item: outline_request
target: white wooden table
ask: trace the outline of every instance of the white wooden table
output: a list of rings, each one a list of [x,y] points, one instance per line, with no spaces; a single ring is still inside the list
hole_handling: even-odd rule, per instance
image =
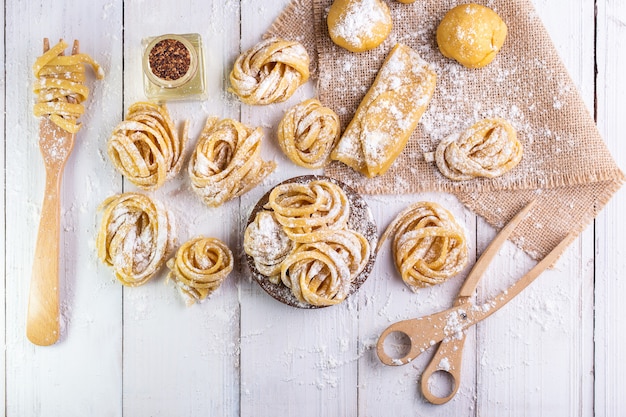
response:
[[[4,184],[1,250],[5,280],[1,290],[0,326],[5,348],[0,360],[0,392],[5,404],[0,410],[8,416],[305,416],[623,416],[626,411],[626,391],[619,380],[626,371],[626,310],[624,306],[626,258],[622,244],[625,234],[626,191],[621,189],[597,219],[568,250],[555,269],[546,273],[517,299],[468,333],[461,390],[452,402],[442,406],[428,405],[419,393],[417,381],[430,353],[403,367],[385,367],[378,361],[373,348],[380,332],[391,323],[448,308],[464,276],[414,295],[397,278],[387,251],[382,253],[371,276],[358,293],[340,306],[314,311],[299,310],[277,303],[248,278],[243,264],[207,302],[187,309],[171,285],[164,284],[164,274],[140,288],[123,288],[95,257],[98,203],[112,194],[135,189],[117,174],[106,156],[106,140],[131,103],[142,99],[140,39],[163,33],[200,33],[205,41],[210,97],[206,102],[173,103],[169,106],[175,120],[191,119],[191,137],[195,139],[208,115],[231,117],[265,128],[264,157],[276,159],[279,169],[256,190],[218,209],[206,209],[192,194],[183,174],[156,193],[179,219],[178,237],[181,242],[198,233],[222,238],[241,255],[241,233],[247,214],[258,198],[277,181],[302,173],[282,155],[273,138],[282,110],[315,93],[313,85],[303,88],[285,104],[260,108],[241,105],[225,92],[227,73],[240,50],[253,46],[288,1],[218,0],[150,0],[30,1],[5,0],[0,46],[4,72],[0,73],[5,141],[1,148]],[[59,344],[37,348],[25,338],[25,316],[35,238],[44,186],[44,171],[37,144],[38,122],[31,113],[33,103],[31,67],[45,37],[81,40],[81,49],[100,61],[107,74],[104,82],[88,81],[93,91],[63,183],[61,287],[63,332]],[[620,167],[626,167],[623,128],[626,88],[623,73],[626,66],[626,3],[622,0],[535,0],[535,5]],[[470,230],[471,254],[480,253],[494,235],[493,230],[447,194],[366,197],[381,229],[400,209],[419,198],[442,202]],[[509,245],[480,288],[482,297],[505,287],[532,265],[522,252]]]

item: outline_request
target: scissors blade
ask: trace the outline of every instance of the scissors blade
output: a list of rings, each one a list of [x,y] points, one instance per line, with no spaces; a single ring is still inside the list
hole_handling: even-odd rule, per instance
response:
[[[510,236],[519,223],[523,220],[536,203],[536,199],[532,200],[510,220],[489,245],[480,257],[467,277],[458,294],[455,305],[459,305],[465,303],[468,297],[472,297],[480,280],[491,262],[503,244]]]

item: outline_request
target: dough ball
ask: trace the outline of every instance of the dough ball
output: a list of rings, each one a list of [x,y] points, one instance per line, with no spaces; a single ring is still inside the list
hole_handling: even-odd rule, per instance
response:
[[[436,35],[439,48],[444,56],[454,59],[467,68],[480,68],[486,66],[493,60],[505,41],[507,33],[507,26],[497,13],[487,7],[472,3],[460,5],[448,11],[438,26]]]
[[[335,0],[329,10],[327,21],[330,36],[334,43],[352,52],[363,52],[377,47],[386,39],[392,28],[392,18],[388,7],[382,0]]]

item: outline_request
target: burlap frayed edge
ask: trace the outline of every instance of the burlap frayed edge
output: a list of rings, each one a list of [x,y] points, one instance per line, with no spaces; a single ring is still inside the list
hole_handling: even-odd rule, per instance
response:
[[[432,191],[459,192],[484,192],[508,190],[549,189],[604,182],[616,181],[621,184],[625,178],[621,170],[616,169],[605,170],[589,173],[570,173],[563,175],[556,175],[547,177],[537,176],[522,178],[511,180],[504,184],[492,183],[487,180],[480,184],[460,182],[458,183],[451,182],[447,182],[439,184],[435,184]]]
[[[486,192],[507,190],[549,189],[603,182],[617,181],[620,185],[626,180],[625,176],[619,168],[589,173],[571,173],[564,175],[556,175],[547,177],[535,176],[510,180],[503,184],[485,179],[476,179],[471,182],[455,182],[443,180],[438,183],[431,184],[424,188],[419,187],[415,190],[408,190],[405,194],[416,192]],[[324,171],[324,175],[346,182],[362,194],[379,194],[374,192],[377,187],[373,181],[362,176],[343,164],[335,161],[332,168],[327,167]],[[353,175],[359,175],[358,181],[352,181]],[[476,181],[483,181],[477,185]]]
[[[576,225],[570,230],[568,234],[564,234],[560,239],[564,239],[570,236],[570,244],[595,220],[597,216],[609,202],[613,196],[622,186],[625,180],[623,176],[619,179],[611,179],[606,181],[606,186],[600,194],[596,196],[597,203],[585,210]],[[509,239],[531,257],[536,260],[541,260],[552,248],[542,250],[528,247],[528,240],[521,236],[511,236]],[[498,230],[501,228],[500,219],[495,219],[491,213],[475,213],[481,217],[491,226]],[[467,207],[472,207],[474,202],[471,198],[465,198],[461,195],[456,195],[460,202]]]

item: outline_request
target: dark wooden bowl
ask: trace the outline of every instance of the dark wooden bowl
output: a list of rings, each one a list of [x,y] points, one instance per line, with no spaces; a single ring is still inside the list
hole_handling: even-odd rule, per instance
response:
[[[350,203],[350,216],[348,222],[349,228],[362,234],[370,242],[370,257],[366,265],[359,275],[352,282],[346,298],[358,290],[368,277],[372,270],[376,259],[376,247],[378,239],[377,228],[368,205],[360,195],[350,187],[335,179],[328,177],[316,175],[305,175],[286,180],[277,185],[292,183],[301,183],[305,184],[317,180],[327,180],[341,187],[345,193]],[[298,308],[315,309],[329,306],[317,306],[299,301],[292,293],[290,289],[280,282],[276,284],[272,283],[267,277],[258,271],[251,256],[245,254],[249,269],[253,278],[267,293],[280,302]],[[257,214],[268,202],[271,191],[270,189],[256,204],[250,215],[246,226],[253,222]]]

